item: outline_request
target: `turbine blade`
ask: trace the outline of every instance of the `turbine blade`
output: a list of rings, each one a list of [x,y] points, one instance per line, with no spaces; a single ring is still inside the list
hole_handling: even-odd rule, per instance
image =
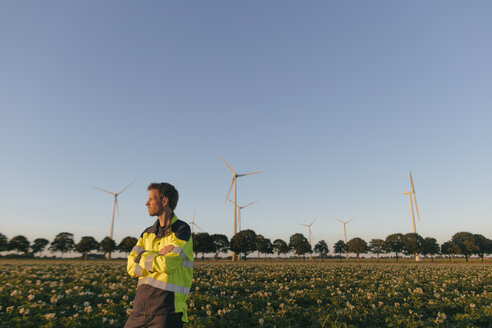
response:
[[[346,224],[353,220],[353,218],[349,220],[346,222]]]
[[[420,217],[417,204],[415,193],[413,193],[413,199],[417,215],[419,221],[420,223]]]
[[[229,198],[229,195],[233,185],[235,182],[235,177],[234,175],[231,181],[231,184],[227,194],[225,198],[225,204]]]
[[[96,187],[93,187],[96,189],[110,194],[114,196],[116,193],[108,191],[104,189]]]
[[[242,208],[244,208],[248,206],[252,205],[257,202],[257,200],[241,207]]]
[[[412,189],[412,192],[415,193],[415,192],[412,176],[411,171],[409,172],[411,185]]]
[[[337,218],[335,219],[337,220],[343,224],[345,224],[345,222]]]
[[[226,162],[225,162],[219,154],[217,154],[218,156],[221,160],[227,167],[235,177],[236,173]]]
[[[118,194],[120,194],[126,190],[128,188],[136,182],[134,181],[120,191]]]
[[[310,224],[310,226],[315,222],[318,217],[316,217]]]
[[[229,201],[237,207],[240,208],[240,206],[238,206],[238,205],[234,203],[235,202],[230,199],[228,199]]]
[[[242,174],[236,175],[239,177],[251,175],[256,174],[262,173],[265,171],[259,171],[255,172]]]
[[[199,230],[204,231],[201,227],[196,224],[193,225],[196,226]]]

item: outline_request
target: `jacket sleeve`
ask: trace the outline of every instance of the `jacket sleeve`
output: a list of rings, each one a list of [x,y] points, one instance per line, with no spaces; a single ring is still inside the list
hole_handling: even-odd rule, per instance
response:
[[[149,275],[149,272],[145,268],[140,266],[138,262],[139,262],[143,254],[146,253],[145,251],[142,237],[141,237],[131,251],[128,257],[127,264],[127,271],[130,276],[135,278],[138,277],[144,277]]]
[[[161,255],[157,252],[145,251],[140,258],[139,265],[149,273],[158,272],[168,274],[177,269],[183,266],[189,267],[193,265],[193,255],[191,237],[191,232],[189,227],[187,225],[175,233],[172,238],[170,243],[173,247],[169,253],[165,255]]]

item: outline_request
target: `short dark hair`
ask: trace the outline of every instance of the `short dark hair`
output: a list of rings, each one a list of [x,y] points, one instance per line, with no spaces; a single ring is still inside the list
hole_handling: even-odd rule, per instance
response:
[[[174,186],[168,183],[151,183],[148,187],[148,191],[155,190],[153,189],[158,190],[160,198],[163,199],[164,197],[168,198],[170,208],[174,211],[175,207],[176,208],[179,197],[179,193],[178,192]]]

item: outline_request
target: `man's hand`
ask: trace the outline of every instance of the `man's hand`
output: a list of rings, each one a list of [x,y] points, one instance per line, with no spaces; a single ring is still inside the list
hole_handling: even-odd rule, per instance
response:
[[[159,251],[159,254],[164,256],[168,254],[174,247],[173,245],[167,245]]]

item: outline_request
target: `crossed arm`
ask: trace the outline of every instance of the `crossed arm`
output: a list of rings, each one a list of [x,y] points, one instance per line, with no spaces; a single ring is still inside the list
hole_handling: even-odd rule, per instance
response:
[[[148,276],[152,273],[157,272],[168,274],[182,266],[186,256],[183,249],[186,245],[187,242],[176,238],[173,239],[171,243],[159,250],[159,252],[155,251],[145,250],[143,240],[141,237],[128,256],[127,267],[128,274],[133,277],[143,277]]]

